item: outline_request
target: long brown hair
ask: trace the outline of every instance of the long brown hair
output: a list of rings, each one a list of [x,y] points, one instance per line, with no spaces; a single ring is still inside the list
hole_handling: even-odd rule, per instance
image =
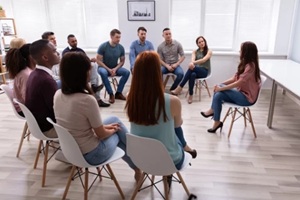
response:
[[[84,53],[80,52],[68,52],[63,56],[61,61],[60,64],[60,76],[62,85],[61,89],[63,94],[84,93],[89,94],[93,94],[88,84],[88,80],[89,74],[91,67],[90,60]]]
[[[164,121],[168,120],[165,107],[164,90],[162,82],[162,75],[160,61],[159,57],[157,53],[153,51],[144,51],[138,55],[134,65],[134,71],[129,92],[127,99],[125,107],[127,110],[127,114],[129,118],[129,121],[140,125],[153,125],[157,124],[162,113]]]
[[[248,41],[247,41],[241,44],[240,61],[240,62],[238,66],[237,74],[238,76],[243,73],[247,64],[251,64],[254,63],[255,71],[255,77],[256,81],[260,80],[260,71],[258,59],[258,51],[256,46],[255,43]]]

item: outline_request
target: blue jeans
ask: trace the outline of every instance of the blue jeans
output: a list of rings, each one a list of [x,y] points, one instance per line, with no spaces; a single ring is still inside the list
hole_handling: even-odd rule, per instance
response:
[[[173,72],[169,71],[166,67],[162,66],[161,69],[163,75],[168,73],[172,73],[176,75],[176,78],[173,84],[170,89],[170,90],[174,90],[178,85],[182,79],[184,75],[184,73],[181,67],[182,66],[178,66]]]
[[[188,80],[189,82],[189,95],[193,95],[193,90],[196,78],[203,78],[207,77],[208,73],[208,70],[206,68],[198,66],[194,66],[196,67],[192,70],[190,69],[187,70],[183,79],[181,83],[180,82],[180,87],[182,87],[182,89]]]
[[[117,92],[123,93],[122,92],[126,83],[128,79],[130,74],[129,70],[126,69],[122,67],[116,71],[116,76],[121,76],[117,90]],[[113,90],[112,89],[109,81],[108,76],[110,76],[109,72],[104,68],[99,66],[98,71],[98,72],[100,75],[103,83],[109,95],[113,94]]]
[[[102,163],[109,159],[113,154],[117,146],[122,149],[125,153],[125,154],[122,158],[132,169],[136,169],[136,167],[132,161],[128,156],[126,152],[126,133],[128,133],[128,131],[124,124],[121,122],[119,118],[115,117],[110,117],[102,121],[104,125],[114,123],[119,123],[120,125],[120,130],[116,132],[116,133],[105,139],[101,141],[100,142],[98,146],[93,150],[85,154],[84,155],[85,160],[90,164],[95,165]]]
[[[180,170],[182,165],[184,161],[185,156],[184,153],[184,149],[183,149],[186,145],[187,144],[184,137],[182,128],[180,127],[182,126],[175,128],[175,132],[177,137],[179,141],[180,142],[178,142],[181,148],[182,148],[183,156],[181,160],[178,164],[175,165],[178,170]]]
[[[219,92],[214,93],[214,94],[211,107],[212,108],[214,113],[213,117],[214,121],[220,121],[220,116],[222,109],[222,103],[225,102],[233,103],[242,106],[247,106],[252,105],[248,100],[244,94],[236,89],[229,89],[231,90],[227,90]]]

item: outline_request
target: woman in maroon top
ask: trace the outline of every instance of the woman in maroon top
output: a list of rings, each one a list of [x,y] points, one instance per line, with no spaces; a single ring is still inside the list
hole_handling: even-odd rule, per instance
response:
[[[215,133],[218,129],[218,128],[222,129],[223,124],[220,120],[220,116],[223,102],[228,102],[243,106],[248,106],[254,104],[258,96],[261,81],[260,80],[260,72],[258,60],[258,51],[256,45],[252,42],[247,41],[241,44],[240,55],[240,62],[238,66],[236,74],[231,78],[225,81],[221,84],[214,87],[214,94],[212,102],[211,108],[205,112],[201,112],[201,115],[206,118],[212,116],[214,120],[213,128],[206,130],[211,133]]]

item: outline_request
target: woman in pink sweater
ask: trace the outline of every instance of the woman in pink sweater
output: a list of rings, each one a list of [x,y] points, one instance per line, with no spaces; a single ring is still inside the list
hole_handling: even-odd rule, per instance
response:
[[[215,133],[220,127],[222,130],[223,124],[220,120],[220,116],[223,102],[228,102],[243,106],[248,106],[254,104],[257,99],[261,82],[260,77],[260,72],[258,58],[258,51],[256,45],[252,42],[247,41],[241,44],[240,55],[240,62],[238,66],[237,71],[233,77],[214,87],[214,94],[212,102],[211,108],[205,112],[201,112],[201,115],[206,118],[209,117],[213,117],[214,122],[213,127],[207,130],[207,131],[211,133]]]

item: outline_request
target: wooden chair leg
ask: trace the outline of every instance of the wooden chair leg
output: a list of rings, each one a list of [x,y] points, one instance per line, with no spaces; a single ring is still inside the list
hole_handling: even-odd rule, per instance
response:
[[[131,198],[131,200],[134,200],[138,192],[142,186],[143,182],[144,179],[147,174],[144,172],[143,173],[142,177],[138,182]]]
[[[250,124],[251,124],[253,132],[255,138],[257,138],[256,131],[255,129],[253,120],[250,109],[248,108],[247,107],[247,111],[249,118]]]
[[[100,183],[102,180],[101,171],[99,167],[96,167],[98,174]]]
[[[177,175],[183,187],[186,192],[186,193],[189,197],[190,193],[185,183],[185,182],[182,177],[180,173],[181,172],[176,172]]]
[[[109,164],[106,165],[106,166],[111,176],[111,177],[115,184],[120,194],[122,199],[125,199],[124,193],[123,192],[119,185],[119,184],[111,168]]]
[[[234,108],[233,115],[232,116],[232,120],[230,126],[228,136],[228,140],[231,134],[232,129],[234,121],[235,121],[236,111],[237,113],[237,108]]]
[[[40,140],[37,151],[35,160],[34,165],[34,169],[36,169],[38,162],[40,153],[42,146],[43,141],[41,140]]]
[[[202,81],[204,82],[206,90],[207,90],[209,97],[211,97],[211,96],[208,85],[207,84],[206,80]]]
[[[45,186],[46,176],[47,165],[48,159],[49,143],[49,141],[46,141],[46,144],[44,156],[43,172],[42,181],[42,187],[43,187]]]
[[[232,113],[232,107],[228,108],[228,109],[223,120],[223,125],[225,122],[225,121],[229,115],[230,113],[231,111]]]
[[[115,92],[117,92],[118,82],[116,78],[112,78],[112,82]]]
[[[247,118],[246,118],[247,116],[247,112],[245,107],[243,107],[243,111],[244,125],[246,128],[247,124]]]
[[[73,178],[76,167],[76,166],[73,165],[69,176],[68,179],[66,187],[64,192],[63,197],[62,199],[65,200],[70,186],[72,179]]]
[[[167,180],[167,176],[163,176],[164,189],[165,199],[165,200],[169,200],[169,188]]]
[[[23,144],[23,142],[26,136],[28,128],[27,122],[25,122],[21,138],[18,149],[16,156],[17,157],[19,157],[20,152]]]
[[[163,83],[164,87],[165,89],[168,82],[170,75],[167,75]]]
[[[88,200],[88,192],[89,184],[88,180],[89,176],[89,172],[88,168],[85,168],[85,176],[84,191],[84,200]]]
[[[198,85],[199,97],[199,101],[201,101],[201,90],[202,84],[200,80],[199,81]]]

